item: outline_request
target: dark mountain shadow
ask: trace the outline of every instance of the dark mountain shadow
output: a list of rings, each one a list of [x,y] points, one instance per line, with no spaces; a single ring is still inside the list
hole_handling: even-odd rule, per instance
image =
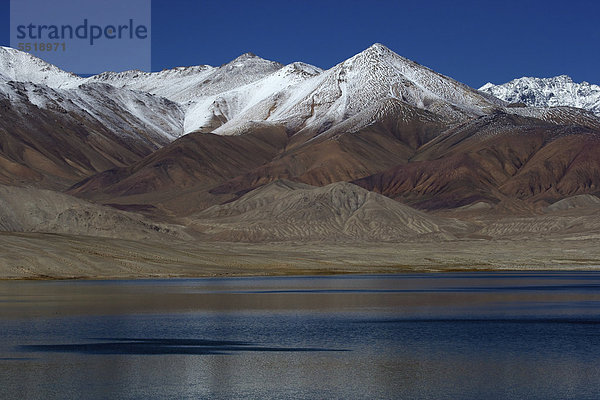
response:
[[[42,352],[71,353],[97,355],[166,355],[170,354],[189,355],[229,355],[241,352],[321,352],[344,351],[349,350],[312,347],[287,347],[258,345],[250,342],[230,341],[221,341],[198,339],[140,338],[97,338],[97,343],[46,344],[38,345],[22,345],[17,348],[23,352]]]

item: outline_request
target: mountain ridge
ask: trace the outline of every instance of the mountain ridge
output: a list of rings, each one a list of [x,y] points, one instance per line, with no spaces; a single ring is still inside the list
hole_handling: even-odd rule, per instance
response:
[[[481,92],[399,55],[378,42],[326,71],[301,62],[284,65],[246,53],[219,67],[203,66],[185,67],[151,73],[137,71],[109,72],[83,79],[61,74],[47,65],[36,79],[40,81],[45,73],[67,80],[47,79],[47,84],[0,82],[0,88],[6,88],[7,110],[33,122],[44,116],[36,141],[43,140],[43,130],[52,118],[59,121],[74,117],[70,124],[84,122],[78,149],[59,150],[71,156],[63,160],[38,145],[33,162],[30,150],[12,134],[13,145],[3,147],[6,182],[21,182],[49,165],[64,176],[72,194],[126,206],[133,201],[174,213],[192,213],[221,201],[231,201],[274,180],[285,179],[321,186],[341,181],[359,182],[369,188],[426,209],[465,206],[474,201],[503,202],[510,198],[544,201],[593,190],[597,182],[584,173],[585,167],[597,168],[584,146],[594,147],[593,140],[600,131],[600,118],[585,110],[571,107],[547,107],[511,105],[487,93]],[[101,138],[109,147],[92,147],[97,154],[79,155],[89,150],[88,136]],[[559,154],[549,143],[567,143],[579,156]],[[519,170],[533,167],[524,161],[531,157],[539,164],[517,178]],[[33,57],[4,49],[9,56],[31,61]],[[562,174],[564,162],[572,156],[571,175]],[[394,189],[376,186],[383,182],[381,176],[391,179]],[[140,147],[134,155],[122,153],[127,145]],[[546,163],[558,166],[550,175],[541,168]],[[75,175],[69,169],[74,156],[78,161]],[[61,128],[51,134],[61,144]],[[265,145],[264,136],[274,140],[273,146]],[[458,175],[463,186],[450,182]],[[498,148],[491,159],[490,144]],[[195,195],[196,205],[185,206]],[[176,140],[187,132],[194,132],[191,136]],[[424,174],[428,174],[428,184],[422,184]],[[10,175],[19,173],[19,179],[10,180]],[[55,169],[48,160],[62,167]]]
[[[287,129],[310,131],[309,135],[319,134],[361,112],[364,104],[383,101],[388,98],[397,98],[411,105],[443,114],[455,120],[484,113],[493,108],[504,106],[502,102],[397,54],[381,44],[377,43],[326,71],[301,62],[284,65],[246,53],[229,62],[218,67],[204,65],[178,68],[149,73],[140,71],[106,72],[87,78],[81,78],[68,73],[60,74],[58,69],[30,55],[13,50],[4,52],[29,60],[33,64],[43,64],[48,76],[36,77],[36,81],[57,89],[77,89],[83,84],[98,82],[108,83],[118,88],[144,91],[177,102],[185,110],[183,133],[195,131],[236,134],[240,126],[248,122],[265,121],[285,125]],[[363,115],[363,125],[369,124],[375,116]],[[27,75],[21,79],[13,73],[11,79],[29,80]]]
[[[479,90],[493,95],[510,103],[522,103],[529,106],[542,107],[546,107],[567,106],[581,108],[592,112],[597,115],[600,115],[600,86],[586,82],[576,83],[568,75],[561,75],[549,78],[544,78],[526,77],[518,78],[503,84],[497,85],[490,83],[483,85]]]

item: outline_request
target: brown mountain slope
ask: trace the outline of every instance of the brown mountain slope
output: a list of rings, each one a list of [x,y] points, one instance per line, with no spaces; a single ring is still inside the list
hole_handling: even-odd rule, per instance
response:
[[[500,190],[508,196],[524,199],[543,200],[552,201],[573,195],[591,193],[600,193],[600,134],[582,133],[564,136],[554,139],[533,155],[527,164],[513,177],[501,186]]]
[[[129,167],[112,169],[98,174],[79,183],[70,189],[69,193],[77,196],[121,204],[163,204],[168,209],[186,213],[197,208],[203,208],[232,197],[214,199],[208,190],[226,180],[252,169],[273,159],[286,146],[287,138],[284,128],[277,126],[259,126],[246,134],[238,136],[221,136],[203,133],[195,133],[184,136]]]
[[[535,118],[496,112],[447,129],[445,122],[429,112],[415,109],[396,101],[390,101],[389,112],[376,123],[356,131],[338,132],[303,141],[295,135],[289,139],[281,126],[258,124],[243,135],[233,137],[204,134],[188,135],[130,167],[110,170],[87,179],[73,188],[70,193],[114,203],[159,205],[170,213],[183,215],[236,198],[253,189],[278,179],[287,179],[319,186],[341,181],[352,181],[367,189],[424,209],[455,208],[478,202],[503,205],[510,209],[531,209],[544,206],[566,196],[585,193],[595,193],[600,184],[597,131],[576,125],[560,125]]]
[[[121,103],[109,102],[111,94],[97,87],[85,89],[103,106],[102,110],[86,111],[84,106],[77,108],[72,100],[48,89],[25,84],[11,82],[3,86],[11,91],[0,98],[0,184],[34,184],[40,187],[63,189],[90,175],[115,167],[129,165],[169,142],[166,136],[161,136],[160,128],[150,128],[128,111],[121,108]],[[36,94],[46,101],[43,107],[33,104],[28,96],[34,97],[35,90],[47,90]],[[155,105],[159,100],[149,97],[147,101]],[[157,127],[164,121],[157,117]],[[141,98],[146,98],[141,94],[135,94]]]
[[[293,136],[289,139],[283,127],[264,123],[255,124],[244,134],[236,136],[224,136],[196,133],[185,136],[129,167],[106,171],[83,181],[71,188],[69,193],[110,203],[159,205],[171,213],[184,214],[232,199],[257,187],[278,179],[291,179],[315,185],[324,185],[339,181],[348,181],[375,173],[406,161],[414,155],[417,147],[439,134],[444,125],[442,120],[431,113],[408,106],[396,101],[391,101],[388,115],[373,125],[355,132],[347,132],[303,141]]]
[[[352,129],[352,121],[324,135],[313,138],[300,135],[292,136],[287,150],[271,161],[247,173],[236,177],[213,189],[212,193],[242,193],[277,179],[289,179],[319,186],[340,181],[349,181],[381,171],[399,163],[405,163],[414,155],[418,147],[434,138],[443,130],[448,122],[432,113],[408,105],[398,100],[390,99],[385,105],[378,120],[369,126],[356,131]]]
[[[492,203],[509,203],[525,201],[530,204],[548,202],[575,194],[596,192],[600,186],[600,175],[598,171],[600,163],[598,141],[600,134],[588,128],[555,125],[536,119],[504,114],[486,116],[449,130],[421,148],[409,164],[401,164],[383,172],[355,181],[360,186],[425,209],[453,208],[481,201]]]

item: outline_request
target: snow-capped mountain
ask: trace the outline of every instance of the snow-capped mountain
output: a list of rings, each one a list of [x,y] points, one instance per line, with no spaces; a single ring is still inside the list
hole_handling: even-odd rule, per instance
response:
[[[9,60],[0,65],[0,74],[4,79],[42,84],[55,90],[78,91],[82,85],[105,83],[118,89],[148,93],[178,103],[184,112],[181,134],[198,131],[233,134],[243,131],[248,124],[254,122],[282,125],[290,131],[301,131],[316,134],[342,127],[351,130],[368,125],[384,114],[398,111],[398,103],[430,111],[454,122],[485,114],[504,105],[502,101],[477,91],[396,54],[381,44],[375,45],[326,71],[310,65],[298,62],[285,66],[247,53],[220,67],[206,66],[183,67],[152,73],[138,71],[108,72],[87,78],[83,78],[67,73],[28,54],[11,49],[4,49],[3,57]],[[178,137],[170,130],[165,136]],[[37,99],[38,104],[46,103]]]
[[[177,103],[145,92],[118,87],[63,71],[57,67],[27,53],[10,48],[0,47],[0,99],[7,99],[13,107],[31,112],[25,103],[29,103],[42,110],[67,114],[97,123],[116,134],[132,140],[142,140],[159,147],[183,135],[183,110]]]
[[[47,86],[28,82],[5,81],[0,83],[0,184],[34,184],[43,188],[63,189],[95,173],[117,167],[129,165],[172,141],[181,134],[183,113],[178,104],[146,93],[121,89],[105,84],[86,84],[74,89],[54,89]]]
[[[41,187],[63,189],[92,174],[116,167],[128,165],[176,139],[183,134],[183,110],[178,103],[145,92],[116,87],[105,83],[89,81],[84,78],[66,72],[31,55],[9,48],[0,48],[0,140],[3,144],[0,148],[0,183],[17,184],[35,184]]]
[[[374,45],[326,71],[300,62],[284,65],[247,53],[220,67],[204,65],[176,68],[151,73],[139,71],[109,72],[86,78],[66,72],[31,55],[9,48],[0,48],[0,81],[16,81],[40,85],[36,90],[26,90],[29,101],[41,108],[65,99],[120,131],[128,132],[125,125],[102,119],[110,115],[103,104],[105,91],[114,103],[111,107],[125,111],[119,122],[130,117],[135,131],[151,131],[150,136],[160,135],[169,141],[184,134],[197,131],[228,135],[242,133],[255,123],[284,126],[287,131],[312,136],[340,131],[355,131],[391,114],[410,120],[413,109],[425,110],[449,122],[459,122],[501,110],[522,115],[545,116],[544,107],[563,105],[585,108],[600,113],[600,87],[585,83],[576,85],[566,76],[549,79],[523,78],[498,87],[488,83],[478,91],[397,54],[381,44]],[[508,102],[522,102],[539,108],[524,109],[506,108]],[[95,92],[96,103],[89,99],[89,92]]]
[[[235,119],[229,121],[215,132],[224,132],[229,128],[251,121],[263,120],[283,124],[291,131],[307,130],[319,133],[332,129],[338,124],[355,117],[357,126],[364,126],[374,122],[374,117],[394,99],[414,107],[430,111],[456,121],[485,114],[505,105],[502,101],[477,91],[467,86],[398,55],[381,44],[375,44],[362,52],[328,70],[275,92]]]
[[[600,115],[600,86],[586,82],[578,83],[574,82],[569,76],[563,75],[551,78],[539,78],[525,77],[513,80],[504,84],[498,85],[487,83],[478,90],[491,94],[510,103],[523,103],[529,106],[546,107],[567,106],[581,108]]]
[[[499,86],[488,84],[478,91],[399,55],[379,43],[375,45],[325,71],[299,61],[285,66],[247,53],[222,66],[183,67],[151,73],[138,71],[110,72],[83,78],[63,71],[32,56],[12,49],[0,48],[0,184],[34,185],[64,190],[113,204],[148,205],[175,214],[222,202],[277,179],[290,179],[318,186],[340,181],[360,181],[372,189],[430,208],[457,207],[480,201],[495,203],[510,199],[540,201],[581,193],[595,193],[599,187],[597,152],[600,141],[600,117],[579,107],[596,110],[600,87],[574,83],[567,76],[547,80],[524,78]],[[181,135],[200,131],[177,140]]]
[[[202,98],[226,92],[262,78],[282,68],[282,64],[263,59],[251,53],[246,53],[226,64],[219,67],[204,65],[189,67],[182,67],[151,73],[136,71],[128,71],[119,73],[107,72],[88,78],[88,81],[101,81],[115,86],[148,92],[180,103],[195,102]]]
[[[322,72],[319,68],[302,63],[294,63],[287,66],[263,59],[251,53],[247,53],[220,67],[204,66],[177,68],[154,73],[146,73],[138,71],[128,71],[121,73],[108,72],[88,78],[89,82],[102,81],[118,87],[144,91],[167,98],[180,104],[185,110],[184,132],[201,131],[211,131],[236,118],[250,108],[273,94],[290,87],[297,83]],[[249,115],[249,120],[263,120],[262,116],[253,117]]]
[[[107,84],[95,83],[82,84],[72,89],[57,89],[45,85],[28,82],[0,81],[0,100],[4,99],[8,100],[14,109],[20,109],[25,113],[31,113],[30,104],[43,111],[65,114],[98,124],[116,134],[133,141],[139,140],[151,143],[155,147],[159,147],[183,135],[183,111],[177,103],[147,93],[125,89],[119,89]]]
[[[208,129],[217,133],[227,132],[232,127],[247,123],[267,120],[276,108],[274,100],[283,94],[293,92],[296,86],[312,77],[320,74],[322,70],[311,65],[297,62],[283,67],[261,78],[219,93],[201,97],[189,107],[186,115],[184,128],[186,132]]]
[[[217,134],[234,134],[245,130],[249,123],[264,122],[283,125],[290,131],[320,133],[334,129],[340,124],[352,119],[352,129],[358,129],[373,122],[391,107],[395,110],[394,101],[401,102],[417,108],[424,109],[456,121],[485,114],[504,105],[502,101],[472,89],[467,86],[402,57],[379,43],[326,71],[301,63],[290,64],[260,79],[229,91],[205,98],[189,108],[186,115],[185,132],[208,125]]]
[[[287,66],[263,59],[251,53],[244,54],[230,62],[219,67],[205,65],[176,68],[153,73],[139,71],[109,72],[86,78],[66,72],[29,54],[14,49],[2,47],[0,51],[0,82],[5,84],[11,81],[38,85],[37,89],[25,90],[26,97],[11,95],[12,89],[4,85],[0,92],[3,96],[22,100],[26,99],[39,107],[53,106],[59,100],[70,99],[72,107],[80,106],[92,115],[105,115],[102,104],[89,101],[83,98],[94,88],[100,89],[112,87],[111,95],[116,101],[123,100],[118,108],[125,110],[135,110],[133,124],[142,132],[146,127],[141,122],[145,122],[150,131],[159,131],[163,128],[162,136],[170,140],[193,131],[211,131],[229,121],[272,94],[322,72],[319,68],[302,63],[294,63]],[[179,104],[180,110],[174,111],[173,102]],[[114,121],[100,121],[111,127]],[[152,106],[144,109],[144,103],[148,103]],[[152,99],[140,100],[151,95]],[[103,97],[99,91],[96,97]],[[129,129],[119,129],[125,133]],[[163,119],[160,123],[152,122]],[[167,108],[162,110],[161,104]]]

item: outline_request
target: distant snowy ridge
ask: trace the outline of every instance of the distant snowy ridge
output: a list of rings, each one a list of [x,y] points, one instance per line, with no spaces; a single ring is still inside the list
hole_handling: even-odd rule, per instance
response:
[[[586,82],[578,83],[574,82],[569,76],[563,75],[551,78],[539,78],[525,77],[516,79],[501,85],[495,85],[491,83],[487,83],[478,90],[491,94],[510,103],[523,103],[529,106],[542,107],[550,107],[565,106],[581,108],[592,112],[600,117],[600,86]]]

